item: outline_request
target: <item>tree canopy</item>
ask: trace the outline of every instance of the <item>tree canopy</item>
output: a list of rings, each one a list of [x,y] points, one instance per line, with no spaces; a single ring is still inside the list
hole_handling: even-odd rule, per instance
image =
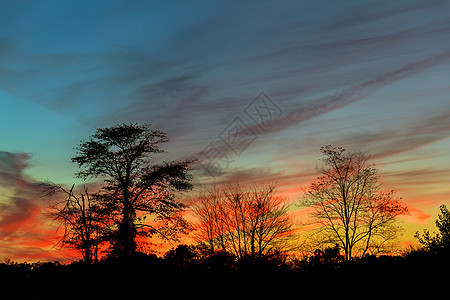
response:
[[[111,127],[98,129],[88,140],[82,141],[77,150],[77,156],[73,157],[72,161],[78,164],[81,169],[77,174],[80,178],[86,179],[93,178],[103,181],[104,185],[96,195],[96,199],[108,212],[110,219],[109,241],[112,241],[111,254],[121,256],[127,256],[135,252],[137,247],[136,236],[147,237],[158,234],[165,239],[176,239],[178,234],[187,230],[190,226],[182,217],[180,213],[185,207],[182,203],[176,200],[175,193],[181,191],[186,191],[192,188],[190,170],[192,159],[159,163],[155,163],[154,156],[163,152],[159,145],[168,141],[166,134],[161,131],[150,129],[150,125],[122,124]]]
[[[446,253],[450,252],[450,212],[445,204],[440,206],[440,213],[435,221],[438,232],[432,235],[429,230],[424,230],[422,237],[418,231],[415,235],[419,242],[425,250],[434,253]]]
[[[381,191],[381,184],[379,180],[378,170],[368,162],[369,157],[363,153],[355,151],[348,152],[343,148],[329,145],[321,148],[323,165],[316,168],[322,174],[311,185],[300,202],[302,206],[310,207],[314,210],[310,213],[316,228],[312,231],[316,242],[323,246],[329,247],[337,244],[343,249],[347,260],[351,259],[355,249],[363,256],[367,253],[376,253],[380,251],[396,238],[401,229],[396,222],[398,216],[407,213],[407,208],[396,199],[393,191],[387,192]]]

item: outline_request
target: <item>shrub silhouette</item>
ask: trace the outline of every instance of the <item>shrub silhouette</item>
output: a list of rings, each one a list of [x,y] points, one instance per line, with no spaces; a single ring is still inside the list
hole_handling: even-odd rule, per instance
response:
[[[424,230],[422,237],[417,231],[415,236],[425,251],[436,253],[446,253],[450,252],[450,212],[446,206],[447,205],[440,205],[440,213],[435,221],[436,226],[438,230],[438,233],[435,233],[434,236],[430,234],[429,230]]]

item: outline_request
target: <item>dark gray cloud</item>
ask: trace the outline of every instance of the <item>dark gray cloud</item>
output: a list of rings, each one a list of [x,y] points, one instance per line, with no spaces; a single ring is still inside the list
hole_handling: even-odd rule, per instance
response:
[[[246,105],[261,91],[267,92],[283,109],[284,114],[278,119],[269,121],[263,133],[257,124],[249,122],[252,131],[260,135],[275,134],[321,115],[365,99],[391,84],[448,62],[450,43],[450,26],[446,3],[423,1],[397,2],[366,2],[354,1],[331,3],[327,1],[271,2],[250,1],[245,3],[200,2],[194,5],[151,5],[145,2],[117,3],[110,6],[94,5],[82,1],[79,7],[56,5],[53,16],[30,19],[35,31],[46,40],[39,43],[33,36],[33,31],[16,21],[29,15],[30,9],[25,5],[13,4],[14,18],[4,16],[10,30],[0,30],[0,89],[42,105],[91,127],[107,126],[119,122],[150,122],[157,128],[168,132],[178,149],[181,143],[191,143],[184,149],[199,152],[211,141],[236,117],[241,116]],[[230,148],[223,144],[223,150],[228,152]],[[7,15],[8,6],[1,15]]]
[[[4,151],[0,151],[0,248],[2,252],[2,256],[17,261],[32,261],[53,260],[58,259],[62,261],[66,260],[65,254],[60,251],[50,251],[55,244],[58,238],[55,225],[49,224],[49,220],[42,213],[44,210],[44,204],[43,197],[46,184],[35,180],[26,175],[26,171],[29,166],[30,155],[25,153],[15,153]]]
[[[0,184],[4,186],[12,185],[13,186],[18,182],[24,182],[28,180],[24,177],[23,171],[29,166],[28,160],[31,158],[30,154],[24,153],[13,153],[5,151],[0,151]]]
[[[301,122],[305,121],[314,117],[342,107],[363,99],[374,93],[378,90],[397,81],[401,80],[444,62],[450,58],[450,51],[446,51],[438,55],[430,57],[420,61],[408,64],[398,69],[357,85],[351,86],[333,94],[313,101],[308,105],[297,110],[292,111],[281,117],[275,120],[267,121],[267,129],[264,133],[273,133],[287,128],[293,125],[297,125]],[[256,125],[252,130],[257,130]]]
[[[421,119],[416,119],[412,122],[405,125],[396,127],[395,129],[363,134],[362,135],[344,138],[350,144],[368,149],[374,158],[384,158],[407,151],[411,151],[432,143],[437,142],[450,136],[450,114],[447,112],[436,116],[427,116]]]
[[[25,228],[25,230],[32,230],[32,227],[38,228],[40,224],[36,223],[36,219],[40,212],[42,207],[42,197],[45,186],[46,185],[28,177],[25,172],[29,164],[30,155],[25,153],[13,153],[4,151],[0,151],[0,191],[4,197],[0,197],[0,240],[19,232],[25,236],[29,233],[21,231]]]
[[[157,34],[148,32],[152,16],[150,7],[144,3],[116,4],[106,9],[90,8],[85,16],[81,13],[87,2],[77,8],[70,6],[48,20],[34,20],[38,31],[62,21],[72,8],[74,13],[61,26],[61,32],[52,28],[51,44],[56,44],[53,50],[42,51],[42,44],[38,44],[29,34],[0,36],[0,88],[40,104],[92,126],[99,126],[117,121],[148,121],[169,128],[173,127],[172,112],[182,106],[185,113],[178,116],[177,123],[198,128],[204,126],[205,122],[215,122],[219,127],[240,109],[239,104],[255,96],[259,91],[264,90],[293,110],[308,103],[315,94],[329,92],[367,82],[414,61],[420,61],[432,55],[425,45],[435,44],[433,51],[442,51],[448,44],[450,29],[442,6],[423,1],[414,1],[406,3],[362,3],[355,1],[337,4],[319,1],[307,1],[299,3],[263,3],[251,1],[246,3],[235,4],[205,3],[193,6],[179,24],[168,27],[165,20],[155,18],[153,26]],[[87,36],[76,45],[86,28],[77,33],[72,27],[84,20],[95,34],[102,33],[100,24],[114,24],[114,20],[119,21],[128,33],[121,41],[119,36],[111,36],[111,40]],[[124,20],[133,26],[140,24],[130,19],[133,13],[138,13],[136,19],[142,21],[140,30],[134,29],[133,40]],[[210,118],[194,113],[199,110],[217,114],[217,118]],[[192,99],[200,90],[205,94],[198,101],[187,103],[186,99]],[[169,15],[177,16],[179,12],[173,7],[164,7]],[[15,8],[26,15],[28,10],[20,6]],[[73,44],[71,48],[64,47],[64,43]],[[217,107],[225,108],[218,112]],[[151,9],[163,9],[158,6]]]
[[[233,133],[236,140],[245,140],[257,136],[276,133],[297,126],[301,123],[310,119],[362,100],[389,85],[424,71],[432,67],[447,61],[450,57],[450,50],[417,62],[408,64],[398,69],[357,85],[347,88],[311,102],[285,114],[278,118],[266,121],[263,130],[259,124],[248,127],[244,127]],[[446,137],[450,134],[450,123],[449,113],[439,116],[421,120],[403,129],[396,128],[394,132],[379,132],[375,134],[363,134],[358,140],[339,135],[340,141],[334,141],[341,144],[343,140],[350,144],[367,145],[372,145],[374,157],[388,156],[413,149]],[[218,140],[215,145],[221,155],[228,156],[234,151],[229,145]],[[198,157],[206,159],[201,152]],[[331,139],[326,143],[332,143]]]

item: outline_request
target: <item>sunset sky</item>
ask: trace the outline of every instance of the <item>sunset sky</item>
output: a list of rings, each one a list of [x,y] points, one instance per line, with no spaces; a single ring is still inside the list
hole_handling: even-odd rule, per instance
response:
[[[197,155],[200,159],[193,183],[200,184],[238,180],[243,183],[253,180],[277,181],[280,193],[295,203],[309,183],[318,176],[315,170],[322,145],[331,144],[368,153],[381,172],[385,190],[393,189],[409,208],[411,215],[401,218],[405,231],[402,237],[403,244],[414,241],[414,231],[433,228],[439,205],[450,203],[450,2],[440,1],[117,1],[0,1],[0,259],[7,257],[17,261],[62,259],[65,254],[53,248],[56,227],[41,214],[45,200],[40,196],[39,183],[45,180],[67,185],[83,183],[73,176],[78,167],[70,162],[75,147],[98,128],[125,122],[152,123],[152,128],[166,131],[171,141],[163,146],[167,153],[160,158],[167,160]],[[293,212],[302,215],[299,208],[293,207]]]

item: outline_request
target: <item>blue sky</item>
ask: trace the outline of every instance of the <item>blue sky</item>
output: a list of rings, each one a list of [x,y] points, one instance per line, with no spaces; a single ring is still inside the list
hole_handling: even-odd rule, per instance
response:
[[[412,215],[405,221],[412,231],[433,223],[438,205],[449,200],[448,181],[450,177],[450,85],[450,3],[441,1],[98,1],[0,1],[0,152],[0,166],[19,166],[11,163],[13,158],[23,162],[17,170],[33,190],[33,181],[47,180],[67,184],[80,181],[72,177],[77,168],[69,160],[80,140],[88,137],[97,128],[124,122],[151,122],[155,129],[166,131],[171,140],[166,146],[168,160],[201,152],[211,144],[229,159],[215,162],[223,169],[217,180],[279,179],[280,188],[294,201],[299,195],[299,187],[306,185],[317,176],[314,171],[321,145],[332,144],[369,152],[383,172],[384,184],[397,190],[412,209]],[[278,115],[263,127],[245,113],[245,109],[263,91],[280,110]],[[229,149],[222,139],[226,130],[234,129],[236,124],[244,137],[257,136],[239,155]],[[1,200],[6,209],[19,209],[16,203],[5,198]],[[200,173],[196,182],[212,180]],[[242,123],[232,123],[237,117]]]

